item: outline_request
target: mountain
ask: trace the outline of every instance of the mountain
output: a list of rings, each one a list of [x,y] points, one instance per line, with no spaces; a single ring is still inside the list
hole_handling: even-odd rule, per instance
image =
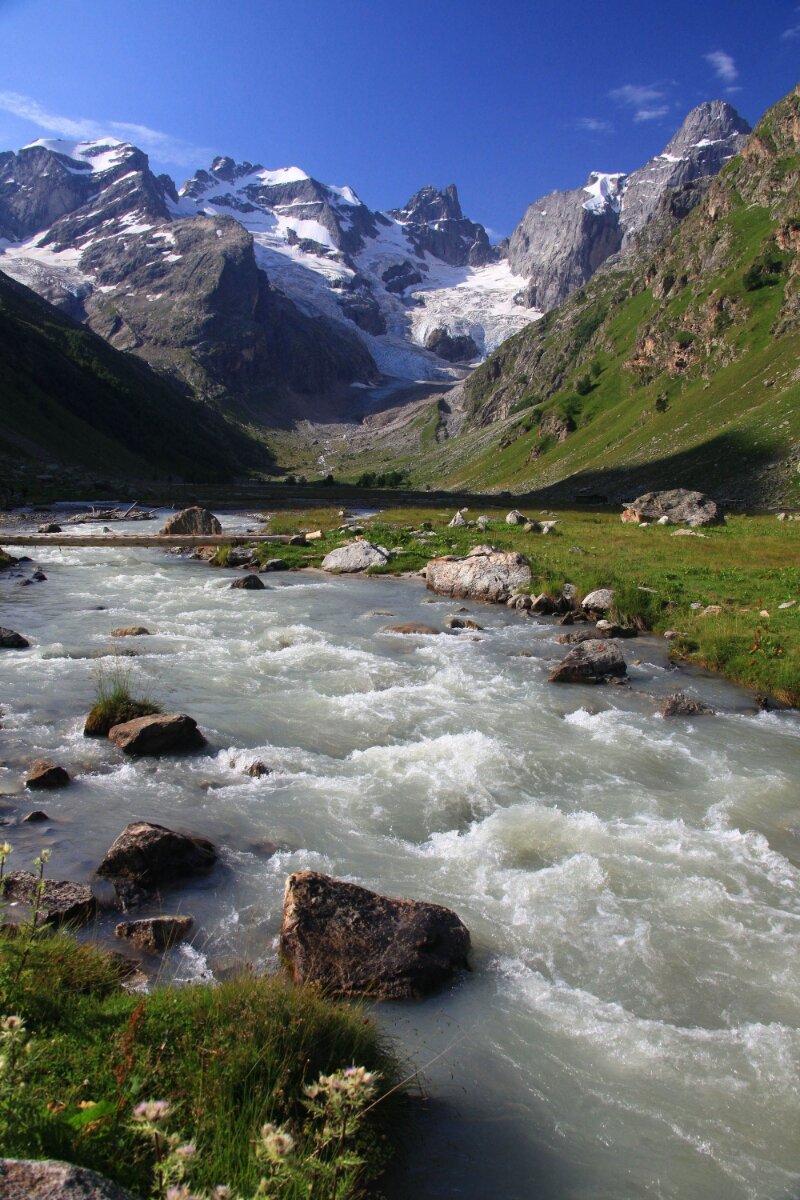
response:
[[[695,486],[750,503],[797,500],[800,480],[800,86],[769,111],[680,224],[651,241],[645,228],[630,252],[611,260],[559,307],[505,343],[440,405],[438,434],[442,442],[416,463],[420,478],[467,488],[548,489],[554,498],[575,498],[588,492],[621,499],[656,486]]]
[[[531,204],[510,238],[508,257],[513,272],[528,279],[525,300],[544,312],[561,303],[571,292],[585,283],[608,257],[631,245],[637,234],[657,216],[667,195],[681,193],[677,204],[672,196],[675,217],[680,220],[702,197],[704,186],[742,146],[751,128],[730,104],[716,100],[694,108],[661,153],[631,174],[592,172],[583,188],[550,193]]]
[[[136,358],[113,349],[103,339],[78,324],[25,287],[0,273],[0,461],[6,487],[17,479],[23,480],[46,464],[54,469],[75,468],[107,477],[143,480],[177,478],[193,481],[225,481],[254,469],[270,469],[270,457],[262,444]]]
[[[586,187],[551,195],[531,206],[507,246],[492,247],[485,228],[463,214],[456,186],[420,188],[402,208],[372,212],[349,186],[326,185],[296,166],[273,169],[220,156],[180,187],[151,171],[147,156],[135,146],[110,139],[84,143],[42,139],[18,152],[0,154],[0,269],[98,333],[115,348],[130,352],[240,420],[275,428],[326,415],[350,416],[360,406],[354,388],[368,388],[387,376],[402,381],[454,381],[590,276],[646,227],[664,237],[697,202],[709,177],[741,142],[746,125],[728,105],[714,101],[695,109],[661,155],[633,174],[593,174]]]

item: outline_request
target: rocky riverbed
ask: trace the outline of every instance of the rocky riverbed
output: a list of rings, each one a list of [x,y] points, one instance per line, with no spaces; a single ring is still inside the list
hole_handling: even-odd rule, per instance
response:
[[[36,555],[47,579],[24,589],[14,577],[0,578],[0,624],[26,635],[31,649],[2,651],[0,811],[17,870],[47,846],[56,877],[88,883],[112,842],[130,821],[151,821],[212,839],[220,858],[208,873],[164,887],[130,916],[193,915],[189,939],[166,951],[164,974],[177,979],[220,977],[245,959],[261,970],[276,967],[285,880],[293,872],[315,870],[380,892],[444,905],[458,913],[472,936],[471,970],[424,1003],[380,1005],[381,1020],[424,1074],[431,1101],[415,1154],[393,1185],[396,1196],[541,1197],[545,1200],[707,1196],[776,1200],[797,1191],[798,1051],[800,828],[795,795],[800,723],[797,712],[757,713],[749,695],[717,679],[669,666],[663,638],[619,639],[629,683],[623,687],[555,686],[547,677],[570,650],[556,618],[430,593],[422,581],[276,572],[263,575],[264,590],[230,590],[231,574],[157,551],[53,548]],[[133,759],[107,739],[82,736],[99,670],[127,670],[132,691],[196,719],[209,745],[183,756]],[[38,757],[62,765],[72,778],[63,790],[25,794],[22,778]],[[660,705],[678,689],[717,712],[660,716]],[[112,939],[120,913],[102,909],[90,936]],[[147,637],[114,639],[112,629],[148,628]],[[426,626],[434,632],[392,633],[391,625]],[[44,822],[21,821],[33,809],[47,811]]]

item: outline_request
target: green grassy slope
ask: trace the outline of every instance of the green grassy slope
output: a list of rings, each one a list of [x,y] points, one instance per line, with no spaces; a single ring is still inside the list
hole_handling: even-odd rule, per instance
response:
[[[156,479],[169,476],[198,481],[226,480],[251,468],[269,466],[269,454],[260,442],[134,358],[113,349],[100,338],[70,320],[26,288],[0,273],[0,456],[10,463],[47,461],[70,467],[88,468],[112,478]]]
[[[518,491],[554,487],[554,494],[572,494],[583,488],[619,496],[651,486],[693,486],[752,502],[797,499],[800,431],[800,127],[800,89],[796,89],[765,115],[742,154],[730,163],[665,246],[641,244],[635,256],[603,271],[559,308],[500,347],[464,384],[465,427],[459,436],[425,450],[415,464],[414,481],[481,490],[505,487]]]

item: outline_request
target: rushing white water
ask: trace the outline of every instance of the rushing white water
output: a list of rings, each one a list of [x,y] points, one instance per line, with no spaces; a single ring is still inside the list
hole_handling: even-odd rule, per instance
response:
[[[243,960],[274,967],[284,879],[291,870],[310,866],[392,894],[435,900],[455,908],[472,932],[474,971],[420,1005],[379,1005],[378,1015],[413,1064],[424,1067],[430,1109],[392,1189],[393,1196],[597,1200],[789,1200],[800,1192],[800,931],[799,719],[795,712],[756,715],[748,696],[723,682],[670,668],[655,638],[623,643],[632,681],[631,689],[546,685],[547,666],[561,654],[553,625],[489,606],[468,605],[485,632],[406,638],[381,631],[391,621],[421,620],[439,626],[456,607],[411,580],[328,578],[316,573],[265,576],[265,592],[229,591],[232,575],[155,551],[76,549],[37,552],[49,579],[23,588],[16,577],[0,578],[0,622],[31,638],[31,652],[2,652],[0,791],[17,794],[26,762],[44,753],[78,776],[69,789],[42,797],[12,796],[6,815],[17,868],[48,844],[55,876],[88,879],[107,846],[127,821],[143,817],[206,834],[221,846],[221,866],[206,880],[163,893],[162,911],[191,911],[198,924],[192,946],[173,952],[171,970],[179,980],[214,975]],[[99,665],[113,663],[112,627],[144,623],[153,636],[122,641],[133,689],[194,716],[211,741],[207,754],[150,761],[126,761],[111,744],[81,736]],[[680,685],[721,706],[718,717],[665,721],[655,715],[658,697]],[[52,819],[45,825],[15,824],[16,816],[42,805]],[[274,768],[268,777],[252,780],[241,772],[257,756]],[[109,935],[115,918],[108,913],[95,933]]]

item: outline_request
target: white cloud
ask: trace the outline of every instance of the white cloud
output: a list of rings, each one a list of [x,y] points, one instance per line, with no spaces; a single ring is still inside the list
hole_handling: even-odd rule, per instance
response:
[[[626,84],[614,89],[610,93],[611,97],[626,105],[633,107],[639,107],[655,101],[664,100],[665,92],[661,85],[638,85]]]
[[[593,117],[581,117],[576,120],[576,126],[580,129],[590,132],[606,134],[613,132],[613,126],[609,121]]]
[[[704,55],[705,60],[711,65],[718,78],[729,84],[733,84],[738,77],[738,70],[733,56],[723,50],[717,50]]]
[[[117,139],[132,142],[149,154],[169,163],[184,166],[192,166],[211,157],[211,151],[182,141],[169,134],[134,123],[111,121],[101,122],[86,118],[73,118],[48,111],[33,98],[14,92],[0,91],[0,108],[18,117],[30,121],[44,131],[77,140],[96,140],[111,136]]]
[[[664,104],[659,106],[639,109],[635,112],[633,120],[637,123],[652,121],[661,119],[668,114],[670,110],[669,105]]]
[[[781,33],[781,40],[791,40],[800,38],[800,24],[788,28]]]
[[[667,115],[671,107],[666,103],[669,86],[666,82],[646,85],[625,84],[611,91],[610,96],[623,106],[633,109],[633,122],[643,122],[657,120]]]

